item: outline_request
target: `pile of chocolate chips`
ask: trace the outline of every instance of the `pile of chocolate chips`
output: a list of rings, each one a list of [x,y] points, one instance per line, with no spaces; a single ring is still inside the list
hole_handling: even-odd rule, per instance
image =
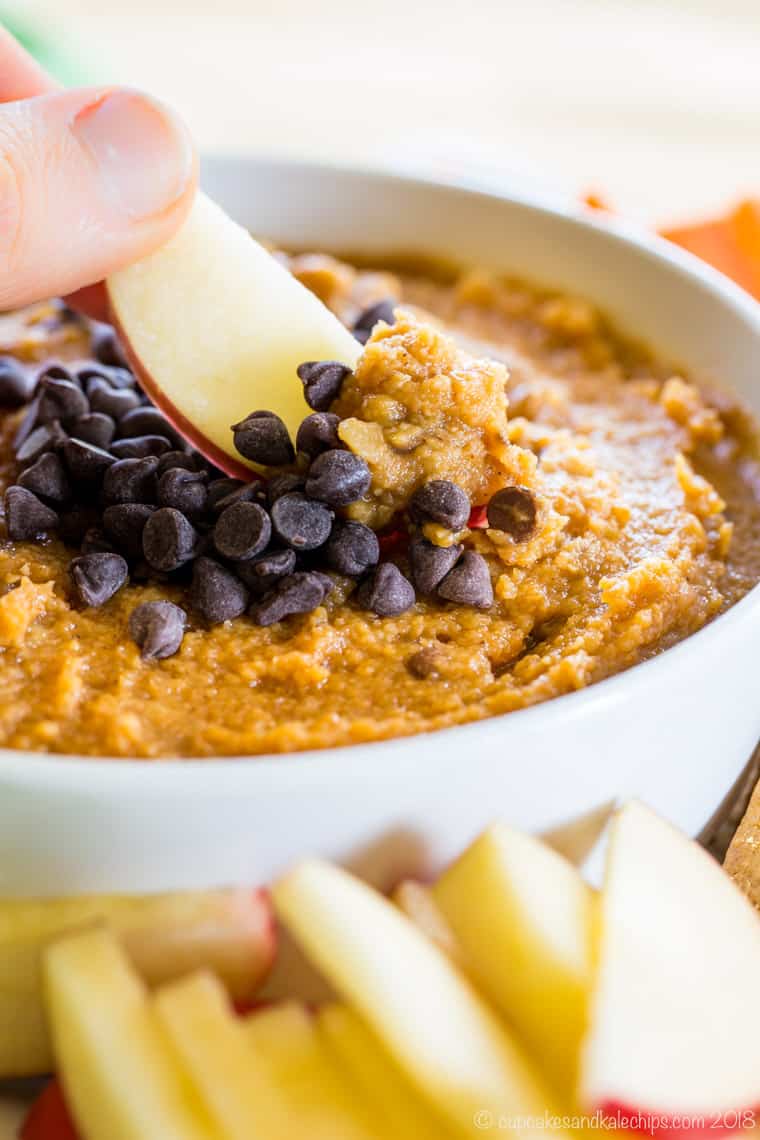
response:
[[[311,413],[301,423],[294,443],[280,417],[269,411],[255,411],[232,428],[235,446],[243,457],[271,470],[269,479],[249,482],[228,478],[188,444],[141,391],[112,333],[101,333],[93,345],[95,360],[69,365],[47,363],[35,378],[11,357],[0,358],[0,404],[26,407],[13,442],[19,475],[4,497],[7,534],[14,541],[45,541],[54,534],[79,550],[69,566],[73,594],[81,606],[96,607],[108,602],[128,580],[174,582],[187,586],[192,611],[211,625],[244,615],[262,627],[316,609],[335,587],[330,571],[357,581],[354,598],[360,606],[382,617],[399,615],[414,605],[416,593],[462,604],[488,608],[494,599],[486,560],[458,545],[438,548],[415,531],[408,550],[409,578],[392,561],[381,561],[379,537],[368,526],[341,518],[340,510],[365,496],[371,483],[366,462],[343,447],[338,435],[338,417],[329,410],[350,370],[336,361],[306,362],[297,369]],[[178,651],[188,620],[183,609],[167,601],[143,603],[130,614],[130,633],[145,658],[164,658]],[[466,494],[456,484],[438,480],[419,488],[410,505],[410,519],[418,528],[431,521],[457,532],[467,525],[471,508]],[[511,487],[493,498],[488,510],[489,524],[527,538],[535,523],[535,505],[529,491]],[[393,320],[393,312],[376,305],[359,319],[357,337],[382,317]]]

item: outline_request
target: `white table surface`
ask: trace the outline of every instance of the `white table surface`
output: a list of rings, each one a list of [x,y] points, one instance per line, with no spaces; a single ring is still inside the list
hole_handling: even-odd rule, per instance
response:
[[[16,5],[24,17],[43,27],[93,81],[118,81],[148,88],[181,109],[204,150],[254,150],[402,166],[451,175],[463,170],[499,185],[513,177],[574,195],[591,187],[609,196],[618,208],[653,225],[719,209],[742,195],[760,192],[760,69],[757,65],[760,19],[759,0],[564,0],[386,0],[373,6],[352,0],[88,0],[27,0]],[[15,1109],[0,1104],[0,1140],[14,1136]]]

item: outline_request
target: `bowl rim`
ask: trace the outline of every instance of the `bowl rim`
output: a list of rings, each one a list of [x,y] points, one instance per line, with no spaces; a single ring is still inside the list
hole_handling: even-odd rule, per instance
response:
[[[0,748],[0,778],[12,771],[27,785],[63,783],[71,791],[91,789],[93,778],[122,786],[149,770],[150,780],[142,790],[160,794],[167,788],[193,796],[198,781],[223,784],[229,792],[231,779],[248,780],[252,768],[263,776],[276,770],[290,774],[294,766],[308,765],[311,771],[319,760],[322,776],[329,766],[341,765],[348,754],[404,754],[434,740],[441,734],[461,736],[466,747],[469,736],[493,729],[504,731],[510,722],[576,720],[596,705],[617,703],[625,698],[628,689],[656,684],[663,670],[677,667],[687,654],[714,652],[715,639],[726,640],[742,621],[756,620],[760,629],[760,582],[735,604],[688,637],[652,657],[586,687],[527,707],[454,726],[423,731],[405,736],[291,752],[221,756],[153,758],[37,752],[23,749]],[[277,169],[291,176],[335,175],[393,185],[397,184],[462,196],[476,202],[483,200],[498,201],[544,217],[557,217],[579,229],[595,231],[620,246],[631,248],[702,286],[746,323],[760,340],[760,303],[727,276],[687,251],[640,225],[602,212],[550,191],[527,192],[512,186],[500,190],[465,174],[450,179],[366,164],[304,160],[285,156],[218,152],[204,158],[205,167],[229,165],[250,171]]]

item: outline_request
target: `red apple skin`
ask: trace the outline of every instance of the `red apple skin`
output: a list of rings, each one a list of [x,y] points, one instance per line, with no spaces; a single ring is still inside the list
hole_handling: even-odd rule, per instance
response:
[[[644,1135],[656,1140],[698,1140],[710,1137],[725,1137],[749,1132],[760,1119],[760,1103],[756,1107],[719,1113],[695,1113],[690,1122],[686,1113],[680,1114],[681,1124],[669,1123],[667,1114],[661,1111],[649,1111],[639,1108],[632,1108],[616,1101],[601,1103],[599,1110],[603,1117],[611,1121],[610,1127],[635,1135]],[[625,1122],[637,1119],[641,1122],[641,1129],[636,1129]]]
[[[25,1119],[19,1134],[19,1140],[80,1140],[67,1107],[60,1083],[57,1079],[52,1079],[31,1107]]]
[[[111,321],[116,330],[131,368],[146,393],[184,439],[203,455],[208,460],[230,477],[249,482],[262,478],[244,463],[237,460],[204,436],[203,432],[180,412],[166,396],[152,377],[143,366],[141,361],[132,348],[128,335],[116,316],[112,312]],[[308,414],[308,409],[305,405],[304,417]],[[230,431],[230,441],[232,446],[232,431]],[[259,409],[251,408],[251,412]]]
[[[255,985],[256,989],[266,978],[274,965],[278,949],[279,933],[269,890],[262,886],[251,891],[252,904],[255,912],[259,913],[262,918],[262,932],[265,936],[261,942],[255,942],[255,948],[257,972]],[[242,1001],[248,1000],[243,996]]]

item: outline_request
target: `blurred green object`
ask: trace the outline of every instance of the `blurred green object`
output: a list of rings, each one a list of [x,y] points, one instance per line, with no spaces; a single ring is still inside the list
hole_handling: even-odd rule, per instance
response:
[[[17,11],[0,3],[0,22],[38,61],[51,74],[64,85],[85,83],[91,78],[84,69],[76,65],[66,52],[47,38],[44,33],[31,26],[27,21],[22,20]]]

